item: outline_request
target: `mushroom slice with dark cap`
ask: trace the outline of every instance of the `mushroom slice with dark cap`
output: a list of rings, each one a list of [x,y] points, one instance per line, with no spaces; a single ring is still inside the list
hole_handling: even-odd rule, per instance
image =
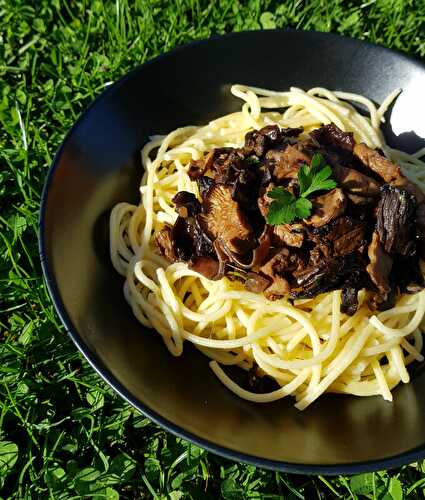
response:
[[[171,234],[174,249],[177,256],[178,260],[187,261],[190,259],[195,252],[194,230],[194,226],[189,222],[188,218],[184,218],[179,216],[176,220],[172,229]]]
[[[202,158],[198,160],[192,160],[189,165],[188,174],[191,179],[195,180],[204,175],[209,171],[214,171],[222,176],[226,176],[230,167],[243,160],[243,156],[237,149],[230,147],[224,147],[220,148],[216,148],[209,152]]]
[[[201,204],[194,194],[186,191],[180,191],[172,198],[172,202],[174,203],[176,211],[180,217],[186,218],[187,217],[193,217],[201,211]]]
[[[243,254],[256,247],[256,240],[251,226],[247,218],[240,209],[238,203],[232,199],[232,188],[222,184],[216,184],[209,189],[205,196],[204,205],[204,212],[198,215],[198,219],[200,226],[210,239],[214,240],[219,237],[222,239],[230,251],[239,254]]]
[[[334,124],[329,124],[314,130],[310,134],[310,136],[321,145],[329,148],[334,148],[347,151],[352,152],[355,145],[355,142],[353,137],[353,133],[349,132],[349,133],[343,131],[338,127]]]
[[[293,275],[296,280],[296,284],[291,291],[290,297],[294,298],[305,298],[312,297],[320,293],[337,289],[344,285],[347,281],[352,280],[359,281],[364,273],[364,264],[360,256],[354,252],[349,254],[328,259],[324,259],[316,264],[298,271],[294,271]]]
[[[253,269],[257,270],[259,266],[263,264],[269,252],[271,243],[271,229],[269,226],[265,226],[263,232],[258,239],[258,246],[256,246],[251,255],[249,254],[242,255],[232,252],[221,238],[217,238],[214,242],[214,248],[218,256],[219,255],[226,256],[227,260],[232,262],[238,268],[245,271]]]
[[[271,300],[275,300],[281,297],[288,295],[291,289],[288,281],[284,278],[280,276],[275,276],[272,281],[271,285],[264,290],[264,294],[267,299]]]
[[[354,287],[350,286],[345,286],[342,288],[341,299],[341,303],[340,308],[341,312],[346,314],[350,316],[354,315],[358,308],[358,289]]]
[[[413,232],[414,215],[416,208],[416,201],[415,197],[407,192],[407,190],[394,187],[386,183],[381,189],[382,196],[377,208],[377,230],[381,242],[386,252],[390,254],[394,253],[396,254],[407,255],[415,244]]]
[[[366,270],[377,289],[377,293],[373,294],[369,302],[370,307],[373,309],[381,309],[387,302],[392,290],[389,281],[390,274],[393,264],[393,260],[385,251],[380,241],[379,235],[377,231],[373,231],[372,240],[368,248],[368,255],[370,263],[367,265]]]
[[[257,203],[258,194],[261,180],[261,173],[259,170],[252,168],[243,168],[238,174],[233,184],[232,195],[233,200],[239,203],[240,207],[248,211],[258,210]]]
[[[289,137],[297,137],[303,130],[303,128],[293,128],[281,129],[276,125],[268,125],[259,130],[253,130],[245,135],[245,143],[242,149],[242,151],[245,156],[254,155],[260,158],[265,154],[266,150],[278,143]]]
[[[278,141],[280,137],[280,131],[279,126],[275,125],[265,127],[259,130],[253,130],[247,133],[245,137],[245,143],[242,149],[243,153],[246,155],[254,154],[255,156],[260,157],[265,153],[267,146],[274,143]]]
[[[365,208],[371,207],[374,203],[374,199],[370,197],[365,197],[360,195],[347,193],[347,201],[349,202],[351,211],[360,214],[364,214]]]

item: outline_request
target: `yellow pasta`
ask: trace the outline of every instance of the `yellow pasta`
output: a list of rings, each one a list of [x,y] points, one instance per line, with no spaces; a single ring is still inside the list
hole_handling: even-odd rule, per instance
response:
[[[340,312],[340,291],[325,293],[311,299],[289,302],[284,298],[271,302],[262,295],[246,291],[241,284],[225,277],[218,281],[211,281],[187,267],[184,262],[170,264],[155,252],[152,235],[166,223],[173,224],[177,216],[171,200],[178,191],[185,190],[198,194],[196,183],[192,182],[187,173],[189,162],[202,157],[205,151],[224,146],[241,147],[246,132],[271,124],[287,127],[304,126],[304,134],[331,121],[343,130],[353,132],[355,140],[383,150],[388,157],[400,164],[405,174],[425,190],[425,163],[421,161],[424,151],[411,155],[390,148],[386,144],[379,128],[387,108],[400,91],[394,91],[378,108],[366,97],[351,93],[335,92],[319,87],[304,91],[298,88],[280,92],[234,84],[231,92],[243,101],[242,110],[219,118],[202,127],[191,126],[178,129],[165,136],[152,137],[142,150],[143,175],[140,188],[141,201],[138,206],[122,203],[115,206],[110,216],[110,253],[115,270],[125,277],[124,294],[138,320],[159,333],[172,354],[178,356],[182,354],[185,341],[191,342],[212,360],[209,365],[220,381],[240,398],[259,403],[271,402],[292,394],[296,399],[296,408],[303,410],[326,392],[346,393],[361,396],[380,395],[387,400],[392,401],[391,390],[400,382],[408,383],[410,377],[405,367],[414,360],[422,361],[422,334],[425,310],[425,290],[413,295],[399,296],[393,309],[375,314],[365,304],[366,291],[359,294],[359,308],[351,318]],[[221,366],[236,365],[247,371],[255,364],[267,375],[275,379],[282,388],[267,394],[258,394],[245,390],[230,379]],[[359,113],[350,102],[363,106],[368,116]]]

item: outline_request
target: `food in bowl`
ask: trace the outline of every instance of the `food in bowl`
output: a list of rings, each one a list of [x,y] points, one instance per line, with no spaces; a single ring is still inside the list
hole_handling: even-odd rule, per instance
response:
[[[422,257],[425,249],[425,165],[419,157],[394,150],[386,145],[379,128],[386,109],[398,93],[394,93],[378,108],[364,96],[315,88],[305,92],[297,88],[279,92],[234,85],[231,92],[244,101],[241,111],[221,117],[202,127],[189,126],[178,129],[163,137],[152,137],[142,150],[142,162],[145,169],[140,188],[142,202],[137,206],[121,202],[112,211],[110,221],[110,248],[112,261],[117,271],[125,277],[124,294],[139,322],[158,331],[172,354],[179,357],[186,339],[212,359],[210,366],[219,379],[238,396],[254,402],[270,402],[292,394],[296,399],[296,407],[301,411],[327,391],[366,396],[379,394],[392,401],[391,388],[410,379],[406,366],[415,361],[422,361],[422,324],[425,312],[425,298]],[[227,365],[237,365],[248,373],[243,384],[237,384],[221,367]],[[368,117],[358,111],[350,101],[366,108]]]

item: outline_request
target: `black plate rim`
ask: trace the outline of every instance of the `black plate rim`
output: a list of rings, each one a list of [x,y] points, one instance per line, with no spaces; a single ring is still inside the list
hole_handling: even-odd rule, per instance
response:
[[[84,342],[70,318],[60,295],[54,275],[51,268],[47,252],[45,233],[45,223],[49,190],[62,153],[73,132],[88,115],[94,107],[111,93],[116,90],[135,74],[150,65],[181,51],[194,46],[204,45],[219,39],[248,36],[255,34],[271,32],[291,32],[303,37],[306,33],[321,38],[330,38],[337,42],[342,39],[354,41],[362,45],[392,53],[425,71],[425,65],[417,58],[396,50],[366,41],[332,33],[309,30],[299,30],[287,28],[270,30],[249,30],[228,33],[186,43],[145,62],[138,65],[115,82],[109,85],[89,104],[66,134],[54,157],[47,173],[41,196],[38,226],[38,240],[39,254],[43,276],[50,297],[57,313],[68,335],[89,364],[110,387],[127,402],[164,429],[195,444],[196,445],[225,458],[267,469],[298,474],[319,474],[332,475],[370,472],[402,466],[425,458],[425,445],[388,458],[368,461],[343,464],[328,464],[324,465],[304,464],[267,459],[244,453],[214,443],[185,430],[159,414],[133,396],[116,378]]]

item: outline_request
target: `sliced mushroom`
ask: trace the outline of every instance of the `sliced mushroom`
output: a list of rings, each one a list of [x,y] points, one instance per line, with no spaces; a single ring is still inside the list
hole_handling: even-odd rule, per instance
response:
[[[348,193],[347,195],[347,199],[351,202],[352,206],[360,208],[363,208],[371,205],[375,202],[374,198],[366,197],[355,194],[352,194]]]
[[[293,266],[289,263],[290,252],[288,248],[282,248],[260,268],[260,272],[261,272],[267,276],[274,278],[276,274],[280,274],[286,271],[293,270]]]
[[[302,151],[302,148],[297,145],[287,145],[276,149],[269,150],[266,155],[266,159],[270,161],[274,165],[273,174],[277,181],[281,181],[290,178],[296,178],[300,166],[305,163],[310,164],[310,157]]]
[[[220,253],[226,260],[235,264],[238,269],[245,270],[257,269],[264,261],[269,252],[271,241],[271,226],[266,226],[258,241],[259,243],[257,247],[253,250],[251,258],[247,258],[247,255],[240,255],[235,253],[230,250],[222,239],[223,238],[217,238],[213,244],[217,254]]]
[[[292,127],[281,129],[280,133],[282,137],[287,138],[291,138],[298,137],[304,130],[305,129],[302,126],[298,127]]]
[[[348,216],[344,215],[319,228],[311,228],[306,235],[309,240],[316,245],[310,252],[310,260],[315,264],[319,263],[322,258],[328,259],[333,256],[340,256],[348,254],[356,250],[360,252],[364,249],[365,240],[366,223]]]
[[[207,192],[215,183],[214,179],[210,177],[203,175],[201,175],[196,179],[200,196],[203,198]]]
[[[267,217],[269,206],[273,200],[273,199],[268,196],[268,193],[276,186],[272,183],[271,183],[265,188],[264,188],[260,191],[260,195],[257,202],[260,212],[263,216],[265,218]]]
[[[269,252],[271,244],[271,227],[266,225],[261,235],[258,240],[259,244],[253,251],[252,260],[250,263],[250,268],[254,269],[263,264]]]
[[[425,201],[425,195],[423,191],[418,186],[403,175],[392,183],[393,186],[403,188],[409,193],[414,196],[418,204],[423,204]]]
[[[291,293],[291,297],[296,298],[303,298],[312,297],[320,293],[338,289],[348,281],[358,283],[362,281],[364,273],[364,264],[361,258],[355,253],[349,254],[329,259],[325,259],[313,266],[294,272],[293,275],[296,280],[297,287],[292,289]]]
[[[316,266],[321,265],[323,261],[331,258],[333,254],[333,250],[332,246],[329,242],[325,241],[316,244],[313,248],[309,251],[308,266],[312,267]]]
[[[244,284],[246,290],[256,293],[260,293],[264,291],[271,284],[271,280],[257,273],[249,272],[247,274],[247,278]]]
[[[260,187],[263,188],[267,187],[271,182],[272,180],[272,172],[273,168],[269,165],[267,164],[263,164],[260,168],[261,176]]]
[[[271,285],[265,289],[264,293],[265,297],[269,300],[275,300],[281,297],[288,295],[291,289],[289,283],[286,279],[279,276],[274,277]]]
[[[225,252],[224,252],[222,247],[220,243],[220,239],[216,239],[213,243],[213,247],[215,251],[219,264],[219,268],[217,274],[220,278],[224,276],[226,270],[226,266],[229,262],[229,258]]]
[[[198,215],[198,220],[201,227],[212,241],[220,237],[231,251],[238,254],[243,254],[252,249],[256,246],[256,240],[251,226],[246,217],[240,210],[238,205],[232,198],[232,188],[228,186],[220,184],[216,184],[209,189],[205,197],[204,204],[204,213]]]
[[[383,306],[381,305],[386,303],[391,292],[391,287],[389,283],[389,277],[393,264],[393,260],[385,251],[380,241],[378,231],[373,231],[372,240],[368,248],[368,255],[370,263],[367,265],[366,269],[372,281],[378,290],[377,294],[372,295],[370,302],[370,306],[374,309],[378,309]]]
[[[286,295],[290,292],[290,285],[289,283],[282,274],[286,271],[290,271],[294,269],[294,264],[290,262],[290,253],[287,248],[283,248],[274,256],[260,268],[260,272],[268,277],[272,280],[272,284],[265,290],[265,297],[271,300]]]
[[[209,152],[201,160],[192,160],[189,165],[188,174],[191,179],[195,180],[204,175],[210,171],[214,171],[224,178],[232,165],[242,161],[243,157],[239,151],[231,147],[223,147],[221,148],[216,148]]]
[[[239,206],[249,212],[257,209],[256,204],[260,187],[261,177],[261,172],[257,169],[253,167],[242,169],[237,176],[233,184],[232,193],[232,197],[234,201],[238,202]]]
[[[317,197],[313,201],[313,215],[303,221],[309,226],[320,227],[328,224],[331,220],[335,219],[345,211],[346,203],[346,198],[342,190],[338,188],[336,188],[331,191]]]
[[[239,150],[232,148],[222,148],[214,150],[218,153],[217,154],[213,161],[212,168],[215,173],[215,181],[218,183],[234,183],[238,177],[240,172],[244,169],[244,156]]]
[[[407,256],[403,256],[397,255],[393,257],[393,266],[391,272],[391,276],[392,282],[399,293],[416,293],[424,288],[425,282],[423,274],[420,267],[419,256],[417,252],[413,250],[411,254]]]
[[[340,309],[342,313],[344,313],[350,316],[354,315],[358,308],[358,290],[354,287],[350,286],[346,286],[342,288],[341,301]]]
[[[171,237],[176,255],[179,260],[186,261],[190,260],[195,251],[194,231],[196,229],[189,218],[184,218],[179,216],[176,220],[171,232]]]
[[[338,165],[334,165],[332,174],[332,178],[336,181],[339,187],[340,187],[349,193],[354,195],[358,195],[364,197],[372,197],[374,198],[379,197],[380,193],[379,189],[380,185],[377,181],[363,174],[356,170]]]
[[[192,160],[189,165],[188,174],[191,179],[195,180],[199,177],[204,175],[208,170],[211,170],[215,155],[215,150],[212,150],[205,155],[202,159],[196,160]]]
[[[232,252],[225,242],[220,236],[214,242],[214,247],[217,253],[220,252],[224,259],[225,258],[227,262],[232,262],[238,268],[242,270],[247,270],[251,269],[251,259],[249,258],[249,254],[245,255],[239,254]]]
[[[339,149],[345,150],[352,153],[355,143],[353,136],[353,133],[349,132],[349,133],[344,132],[338,127],[332,123],[313,130],[309,135],[321,145],[327,147],[335,147]]]
[[[275,125],[268,125],[259,130],[254,130],[246,134],[244,147],[241,149],[246,156],[253,154],[259,158],[263,156],[267,149],[271,147],[272,145],[281,141],[285,137],[291,137],[299,135],[303,129],[286,129],[280,130],[279,126]]]
[[[170,262],[175,262],[178,258],[175,251],[172,236],[172,227],[166,224],[161,230],[156,233],[154,239],[156,248],[159,254],[163,256]]]
[[[361,253],[365,247],[365,228],[364,224],[360,223],[349,228],[341,235],[333,240],[333,256],[340,256],[348,254],[356,250]]]
[[[354,154],[360,159],[363,164],[384,179],[384,181],[391,184],[396,187],[405,188],[410,194],[414,195],[418,204],[425,202],[425,195],[421,189],[404,175],[398,165],[390,161],[377,151],[372,149],[363,143],[355,145]]]
[[[278,244],[283,245],[300,248],[302,246],[304,239],[304,226],[301,224],[296,223],[292,224],[282,224],[273,226],[273,231],[274,239],[277,240]]]
[[[246,134],[245,138],[245,142],[244,146],[242,150],[246,156],[253,154],[260,158],[264,154],[266,147],[268,141],[266,135],[262,134],[260,130],[252,130]]]
[[[383,156],[377,151],[364,144],[365,143],[355,144],[353,151],[354,155],[360,159],[363,164],[377,174],[388,183],[394,182],[402,176],[400,167]]]
[[[193,270],[201,274],[207,278],[211,280],[217,280],[222,278],[223,274],[220,273],[220,266],[219,262],[214,259],[210,257],[200,256],[194,256],[189,262],[188,267]]]
[[[382,196],[377,208],[376,214],[377,218],[377,231],[381,242],[386,252],[391,254],[394,253],[404,255],[408,255],[411,251],[414,245],[413,236],[413,216],[416,210],[416,198],[405,190],[386,184],[381,189]]]
[[[201,205],[200,203],[194,194],[186,191],[179,191],[172,199],[172,201],[175,205],[175,209],[179,216],[185,218],[194,216],[201,211]]]

